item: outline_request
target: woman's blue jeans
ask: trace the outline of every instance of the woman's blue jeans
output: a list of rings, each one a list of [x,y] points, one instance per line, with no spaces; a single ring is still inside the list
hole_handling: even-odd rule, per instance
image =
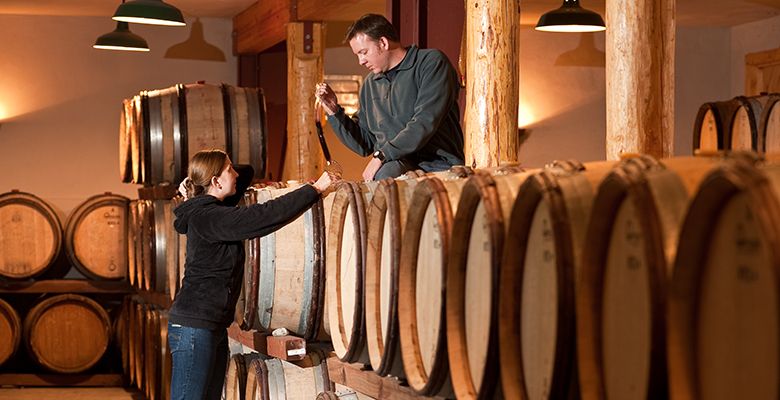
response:
[[[171,400],[175,400],[220,399],[223,387],[228,360],[228,342],[226,329],[213,330],[183,326],[168,322],[168,342],[172,357]]]

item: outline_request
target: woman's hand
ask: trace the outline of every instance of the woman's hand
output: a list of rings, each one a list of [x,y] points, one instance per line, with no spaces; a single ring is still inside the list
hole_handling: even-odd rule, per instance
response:
[[[336,184],[342,180],[340,175],[333,172],[325,171],[318,179],[317,181],[312,184],[315,189],[321,194],[325,195],[331,191],[332,191]]]
[[[187,187],[188,182],[190,181],[190,177],[186,177],[180,184],[178,190],[178,191],[181,195],[185,201],[188,200]]]

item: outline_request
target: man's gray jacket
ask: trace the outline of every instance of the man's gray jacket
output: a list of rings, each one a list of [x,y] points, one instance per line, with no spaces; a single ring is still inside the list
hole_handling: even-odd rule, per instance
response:
[[[459,120],[458,95],[459,87],[457,73],[447,58],[441,51],[433,49],[419,49],[415,46],[410,46],[402,62],[394,69],[398,71],[391,81],[384,73],[367,75],[360,91],[360,109],[352,118],[348,117],[342,108],[328,119],[336,134],[345,145],[362,156],[366,156],[380,149],[387,160],[409,160],[425,171],[440,170],[442,165],[460,165],[464,164],[463,145],[463,136]]]

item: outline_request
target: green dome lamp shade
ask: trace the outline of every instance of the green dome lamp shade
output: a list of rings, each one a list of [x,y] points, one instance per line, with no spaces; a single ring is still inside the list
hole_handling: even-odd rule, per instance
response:
[[[98,38],[92,48],[100,49],[132,51],[149,52],[149,48],[146,40],[139,36],[130,32],[127,22],[118,22],[115,30],[109,33],[103,35]]]
[[[183,15],[179,9],[160,0],[130,0],[120,5],[113,16],[114,20],[132,23],[173,26],[185,26]]]
[[[597,32],[606,30],[605,24],[602,18],[598,13],[582,8],[579,3],[579,0],[564,0],[562,6],[558,9],[547,12],[541,16],[535,28],[537,30],[551,32]]]

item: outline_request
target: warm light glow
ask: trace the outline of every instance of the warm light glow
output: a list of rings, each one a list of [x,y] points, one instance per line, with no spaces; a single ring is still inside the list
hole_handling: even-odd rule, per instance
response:
[[[563,32],[567,33],[578,32],[598,32],[607,30],[604,26],[590,25],[547,25],[549,26],[536,27],[535,29],[539,31],[552,32]]]
[[[2,121],[9,117],[8,112],[4,104],[2,103],[0,103],[0,121]]]
[[[187,25],[183,22],[156,19],[137,17],[113,17],[114,20],[119,21],[131,23],[146,24],[156,25],[173,26],[183,26]]]
[[[524,103],[520,103],[518,111],[518,128],[524,128],[530,125],[535,121],[535,117],[532,110]]]

